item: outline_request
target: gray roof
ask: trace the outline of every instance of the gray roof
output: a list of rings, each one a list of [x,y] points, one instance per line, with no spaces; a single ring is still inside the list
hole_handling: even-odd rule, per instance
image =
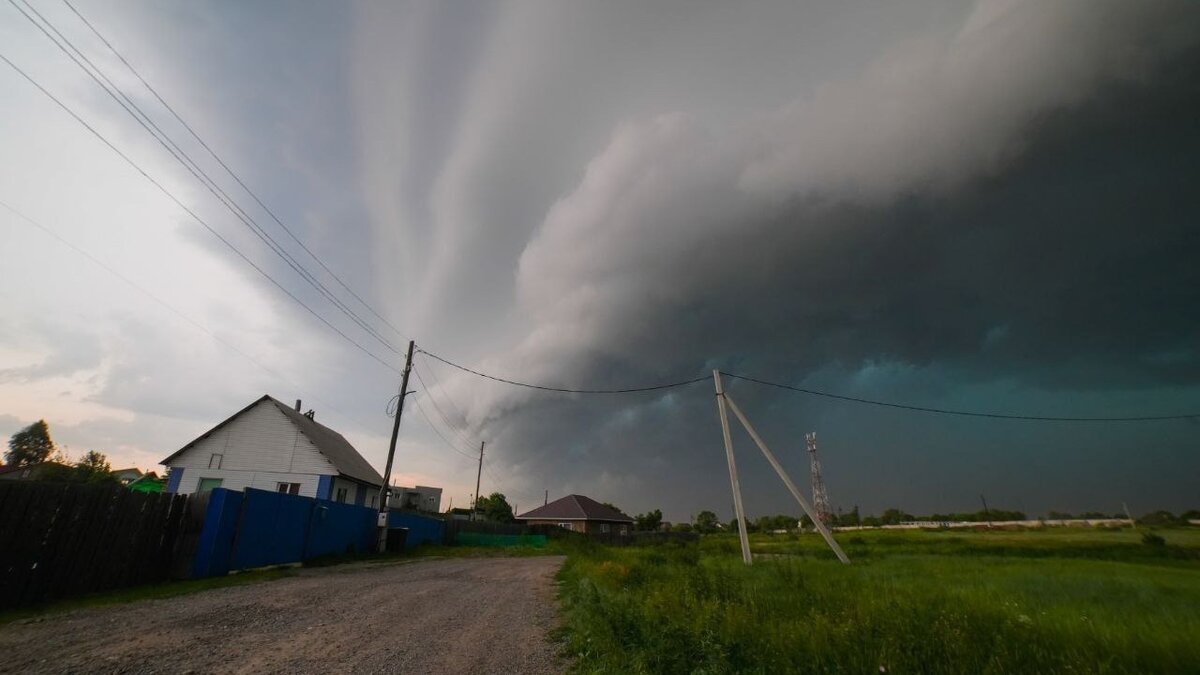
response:
[[[164,465],[191,447],[198,442],[229,423],[263,401],[269,401],[289,419],[312,442],[319,452],[331,462],[341,475],[377,486],[384,484],[382,477],[341,434],[298,412],[292,407],[281,402],[268,395],[264,395],[162,461]]]
[[[634,523],[633,519],[617,510],[588,497],[581,495],[569,495],[515,517],[524,520],[579,520]]]

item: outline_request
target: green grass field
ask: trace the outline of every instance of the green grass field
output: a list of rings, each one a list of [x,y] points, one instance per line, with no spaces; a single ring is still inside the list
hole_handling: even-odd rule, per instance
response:
[[[743,566],[734,535],[706,536],[698,546],[623,548],[580,546],[570,553],[560,577],[565,616],[563,635],[580,672],[761,673],[798,672],[1038,673],[1053,672],[1112,673],[1200,672],[1200,529],[1161,530],[1166,545],[1142,544],[1140,532],[1058,528],[1052,531],[986,532],[938,531],[867,531],[837,535],[854,564],[841,566],[816,535],[753,536],[754,567]]]

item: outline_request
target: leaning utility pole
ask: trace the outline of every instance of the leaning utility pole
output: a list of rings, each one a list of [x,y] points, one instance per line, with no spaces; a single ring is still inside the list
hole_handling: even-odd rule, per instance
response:
[[[471,520],[476,520],[477,508],[479,497],[480,483],[484,450],[485,442],[481,441],[480,453],[479,458],[479,463],[477,471],[477,482],[472,509]]]
[[[381,554],[386,548],[389,487],[389,483],[405,397],[409,393],[407,389],[413,360],[414,341],[410,340],[408,346],[405,366],[402,375],[401,385],[398,400],[381,489],[379,496],[378,533],[378,550]]]
[[[805,512],[809,515],[818,531],[840,561],[844,564],[849,564],[849,560],[813,507],[811,507],[798,488],[733,399],[724,391],[718,369],[713,372],[719,411],[730,474],[744,562],[748,565],[753,564],[749,549],[746,522],[741,503],[741,493],[735,465],[726,407],[732,412],[738,420]]]
[[[749,546],[747,530],[747,523],[742,503],[740,485],[738,477],[726,407],[726,400],[719,370],[714,369],[713,374],[719,414],[730,477],[734,501],[735,514],[738,522],[739,537],[744,564],[752,565],[752,558]]]

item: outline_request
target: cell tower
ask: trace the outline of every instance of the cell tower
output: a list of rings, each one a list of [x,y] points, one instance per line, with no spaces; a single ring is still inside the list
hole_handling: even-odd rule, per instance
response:
[[[822,477],[817,449],[816,432],[806,433],[807,449],[810,454],[811,466],[811,477],[813,500],[813,506],[820,520],[827,526],[831,524],[833,520],[826,489]]]

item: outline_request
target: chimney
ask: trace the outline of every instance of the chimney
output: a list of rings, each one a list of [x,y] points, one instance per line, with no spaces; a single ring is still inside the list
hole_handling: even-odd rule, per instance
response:
[[[297,399],[295,403],[295,410],[298,414],[301,410],[301,399]]]

